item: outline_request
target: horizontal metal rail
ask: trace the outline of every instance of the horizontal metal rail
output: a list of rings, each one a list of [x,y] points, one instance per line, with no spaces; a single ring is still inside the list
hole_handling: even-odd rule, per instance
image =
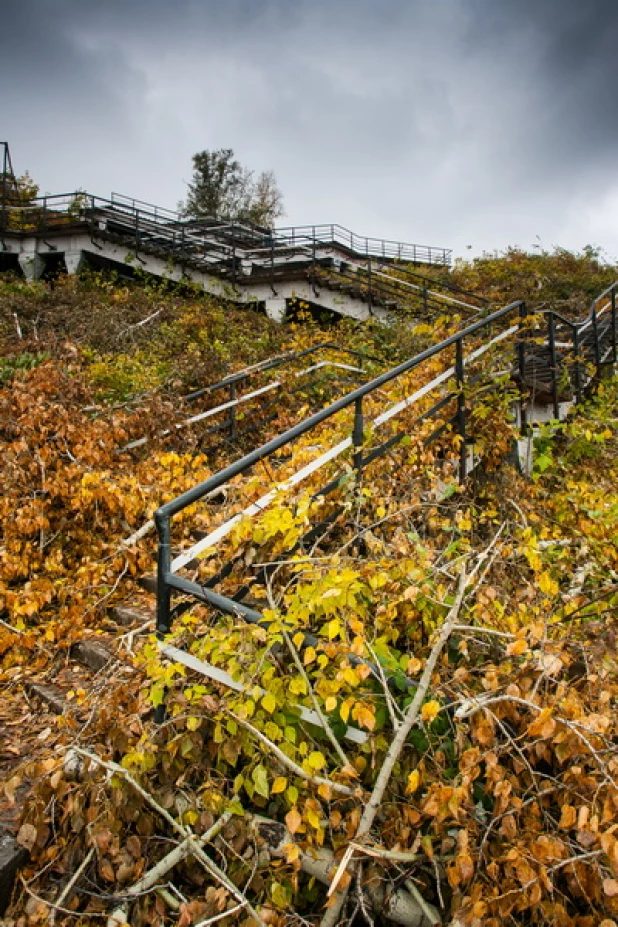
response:
[[[280,227],[274,230],[278,242],[285,240],[293,242],[299,238],[309,238],[321,244],[339,245],[358,255],[407,260],[413,263],[434,264],[449,267],[452,259],[452,250],[448,249],[392,240],[380,239],[359,235],[338,224],[323,224],[291,227]]]
[[[332,342],[321,342],[297,352],[290,352],[270,358],[230,375],[215,383],[191,392],[184,397],[185,400],[193,400],[203,395],[238,383],[252,376],[305,357],[322,350],[332,350],[358,359],[361,363],[366,360],[383,363],[384,359],[374,355],[344,347]]]
[[[423,438],[423,443],[431,443],[451,428],[461,437],[459,479],[465,478],[470,459],[466,429],[466,400],[470,387],[483,391],[490,387],[493,379],[514,372],[503,366],[504,350],[492,354],[492,369],[466,376],[466,368],[499,343],[513,341],[521,390],[525,390],[528,360],[539,360],[539,349],[549,358],[555,387],[558,373],[569,359],[569,351],[558,356],[555,335],[556,326],[566,321],[572,332],[573,363],[580,365],[580,354],[593,357],[595,369],[583,371],[577,365],[574,378],[576,400],[595,381],[608,357],[616,364],[616,283],[594,302],[588,318],[576,324],[549,311],[544,318],[548,338],[539,344],[539,325],[534,318],[528,324],[524,304],[518,301],[497,311],[356,389],[264,445],[159,509],[154,515],[159,537],[157,584],[157,632],[162,639],[170,630],[173,616],[187,610],[192,600],[207,603],[220,613],[241,617],[247,622],[267,624],[261,613],[241,602],[255,582],[265,582],[266,565],[231,598],[214,591],[213,587],[232,573],[234,558],[223,565],[215,576],[202,583],[179,576],[176,571],[186,566],[193,570],[198,562],[194,558],[220,540],[242,516],[261,513],[278,493],[290,488],[347,450],[354,449],[354,468],[363,470],[402,440],[407,432],[401,431],[363,453],[362,399],[444,351],[455,348],[455,362],[410,395],[392,405],[372,419],[372,432],[435,390],[443,394],[415,420],[419,425],[444,409],[446,418]],[[171,560],[171,521],[173,516],[241,473],[247,472],[258,462],[352,405],[355,410],[353,434],[325,451],[278,486],[215,529],[186,551]],[[305,537],[313,543],[344,509],[336,508],[323,522],[310,528]],[[468,354],[464,354],[464,340],[487,331],[485,339]],[[313,495],[327,496],[340,486],[340,476],[336,476]],[[192,665],[193,669],[221,682],[218,667]],[[378,668],[351,653],[350,661],[366,663],[375,678],[380,676]],[[305,630],[301,646],[315,646],[316,637]],[[522,428],[526,428],[525,403],[519,398],[519,418]],[[494,325],[510,317],[512,324],[495,334]],[[171,594],[180,594],[183,600],[171,610]],[[599,309],[601,298],[610,299]],[[189,666],[190,656],[180,660]],[[455,380],[455,389],[445,385]],[[394,680],[386,673],[389,686]]]
[[[248,469],[263,459],[353,404],[358,400],[375,391],[462,340],[506,317],[524,305],[522,301],[516,301],[447,338],[356,389],[265,444],[231,464],[222,471],[163,506],[155,514],[163,522],[199,500],[207,493]]]
[[[169,429],[162,431],[159,436],[164,437],[172,433],[174,429],[179,430],[230,410],[268,393],[279,389],[285,384],[278,379],[268,384],[212,408],[196,414],[182,421],[175,424]],[[335,362],[322,361],[300,371],[295,372],[293,376],[298,378],[325,367],[362,373],[362,369],[349,365],[339,364]],[[123,451],[135,449],[146,444],[152,439],[148,437],[143,437],[130,442],[122,448]]]
[[[234,526],[241,518],[254,516],[262,512],[276,499],[278,494],[297,485],[352,447],[353,441],[352,437],[348,437],[324,452],[290,477],[282,484],[269,492],[221,525],[186,551],[176,557],[171,565],[171,571],[175,572],[193,560],[197,555],[214,546],[232,531]],[[375,430],[419,401],[456,374],[456,368],[451,366],[422,387],[415,391],[412,395],[397,403],[375,418],[369,423]],[[464,358],[464,366],[480,357],[496,344],[516,333],[519,326],[515,325],[500,333]]]

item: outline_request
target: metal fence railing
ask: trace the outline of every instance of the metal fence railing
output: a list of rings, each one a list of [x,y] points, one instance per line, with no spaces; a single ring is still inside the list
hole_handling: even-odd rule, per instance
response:
[[[338,224],[323,224],[276,228],[275,233],[278,243],[294,243],[301,240],[315,241],[324,246],[337,246],[345,248],[352,254],[361,256],[395,260],[417,264],[425,264],[449,267],[452,260],[452,250],[443,248],[362,236]]]
[[[587,318],[575,323],[551,311],[529,318],[523,301],[515,302],[476,321],[446,339],[362,385],[236,461],[202,483],[161,507],[154,516],[158,532],[157,630],[161,638],[170,632],[174,617],[192,601],[207,603],[220,613],[238,615],[250,622],[264,622],[263,616],[250,605],[242,604],[250,585],[231,598],[213,590],[231,570],[225,563],[217,574],[200,583],[181,574],[186,567],[194,569],[202,553],[217,548],[241,517],[258,516],[277,496],[273,489],[200,539],[195,545],[172,558],[172,527],[174,518],[241,474],[248,474],[258,463],[269,458],[348,409],[353,410],[352,431],[278,486],[278,492],[289,490],[322,469],[328,472],[326,482],[313,495],[326,497],[341,491],[341,473],[333,472],[333,465],[350,457],[354,471],[365,473],[374,461],[390,451],[409,433],[409,422],[380,442],[379,430],[414,407],[424,408],[416,422],[435,422],[436,428],[424,439],[426,444],[438,440],[446,431],[458,436],[457,475],[463,481],[469,470],[473,387],[481,381],[485,388],[504,390],[504,373],[512,380],[519,427],[526,431],[529,403],[539,400],[542,386],[545,402],[553,404],[558,418],[560,398],[580,399],[598,380],[605,365],[616,363],[617,351],[616,295],[618,286],[616,282],[595,300]],[[418,388],[397,402],[389,404],[372,420],[367,422],[363,402],[384,398],[383,388],[401,380],[412,371],[418,371]],[[182,596],[182,604],[172,607],[173,596]],[[441,372],[436,374],[436,360],[442,361]],[[319,525],[309,529],[314,537]],[[364,438],[369,429],[371,445]],[[423,370],[432,371],[424,378]]]

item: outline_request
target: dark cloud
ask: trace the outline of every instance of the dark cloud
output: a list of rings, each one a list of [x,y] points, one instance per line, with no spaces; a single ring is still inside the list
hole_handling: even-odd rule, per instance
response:
[[[380,5],[364,0],[112,0],[100,4],[73,0],[3,0],[0,40],[0,78],[3,88],[3,133],[12,144],[15,164],[29,168],[47,191],[81,186],[103,194],[115,189],[172,207],[183,194],[194,150],[231,145],[244,163],[259,170],[273,167],[284,191],[289,223],[340,221],[364,233],[478,250],[518,243],[530,247],[539,235],[544,243],[580,247],[590,239],[618,255],[618,235],[608,218],[618,194],[614,173],[618,143],[615,95],[618,65],[612,46],[618,23],[616,0],[384,0]]]

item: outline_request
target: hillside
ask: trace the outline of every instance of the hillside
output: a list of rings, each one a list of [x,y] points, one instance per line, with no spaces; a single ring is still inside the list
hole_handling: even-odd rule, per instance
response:
[[[609,927],[618,916],[615,606],[618,602],[616,467],[618,386],[607,377],[565,424],[540,430],[530,478],[506,460],[517,431],[508,411],[518,392],[508,318],[467,336],[466,387],[431,400],[430,382],[451,383],[451,354],[430,356],[363,399],[361,429],[345,408],[180,515],[172,541],[188,583],[239,603],[231,609],[181,596],[164,655],[154,635],[153,598],[137,581],[154,567],[155,533],[135,534],[157,508],[342,394],[456,332],[463,323],[455,315],[420,326],[341,323],[324,331],[308,320],[289,327],[191,295],[93,280],[32,285],[10,280],[0,283],[2,478],[0,589],[5,781],[5,815],[29,792],[19,835],[32,854],[7,916],[7,924],[255,924],[541,924]],[[526,280],[528,304],[540,311],[545,302],[574,318],[615,276],[592,256],[510,254],[454,269],[458,286],[488,293],[496,306]],[[295,354],[326,341],[311,359],[329,364],[307,380],[304,358],[251,373],[252,390],[278,383],[222,430],[205,437],[203,422],[174,428],[187,414],[186,394],[272,357]],[[84,677],[71,664],[74,647],[87,638],[106,642],[116,658]],[[462,485],[456,477],[463,450],[455,424],[463,399],[477,467]],[[62,713],[56,718],[27,687],[33,683],[62,689]],[[353,433],[354,440],[320,469],[310,463]],[[127,628],[117,628],[111,608],[140,606]],[[535,315],[527,329],[532,351],[542,324]],[[531,267],[546,290],[536,301]],[[205,413],[219,401],[213,393],[201,397]],[[392,420],[383,411],[399,404],[402,411]],[[257,431],[236,435],[255,418]]]

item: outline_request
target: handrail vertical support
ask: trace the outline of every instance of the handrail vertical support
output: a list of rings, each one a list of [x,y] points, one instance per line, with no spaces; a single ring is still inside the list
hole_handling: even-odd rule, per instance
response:
[[[517,345],[517,353],[518,369],[520,388],[520,431],[523,436],[527,433],[527,414],[524,400],[525,380],[526,352],[526,334],[523,327],[527,317],[527,310],[525,302],[521,301],[519,311],[519,327]]]
[[[460,446],[459,450],[460,456],[459,475],[459,479],[462,484],[465,481],[467,473],[466,421],[466,414],[464,390],[464,383],[465,369],[463,349],[463,338],[459,338],[456,342],[456,359],[455,368],[457,387],[458,392],[457,399],[457,420],[458,434],[460,438]]]
[[[596,304],[594,304],[592,308],[592,321],[594,341],[594,350],[596,373],[597,378],[600,378],[601,374],[601,358],[599,338],[598,327],[598,320],[596,308]]]
[[[548,314],[548,337],[550,357],[552,393],[553,411],[554,417],[557,421],[559,417],[558,375],[555,330],[555,319],[551,310]]]
[[[354,409],[353,444],[354,448],[353,463],[358,475],[362,467],[363,459],[362,448],[364,437],[364,419],[362,405],[362,397],[355,399]]]
[[[236,436],[236,406],[232,405],[230,408],[229,427],[229,435],[231,440],[235,440]],[[229,396],[230,402],[235,402],[236,396],[236,382],[231,382],[229,388]]]
[[[572,329],[573,335],[574,372],[575,394],[577,404],[581,403],[582,393],[582,388],[581,369],[579,353],[580,351],[579,329],[575,324]]]
[[[616,289],[615,286],[612,290],[612,363],[615,364],[617,359],[617,354],[618,348],[616,344]]]
[[[156,628],[159,638],[170,632],[171,625],[171,590],[166,579],[171,571],[171,537],[170,516],[165,514],[161,515],[157,511],[154,518],[158,534],[157,603]]]
[[[171,571],[171,545],[170,541],[171,527],[171,520],[169,515],[160,515],[158,511],[154,517],[158,534],[157,575],[157,601],[156,630],[158,639],[162,641],[171,629],[171,589],[167,580],[168,576]],[[160,725],[165,719],[165,704],[163,700],[155,709],[155,722]]]

